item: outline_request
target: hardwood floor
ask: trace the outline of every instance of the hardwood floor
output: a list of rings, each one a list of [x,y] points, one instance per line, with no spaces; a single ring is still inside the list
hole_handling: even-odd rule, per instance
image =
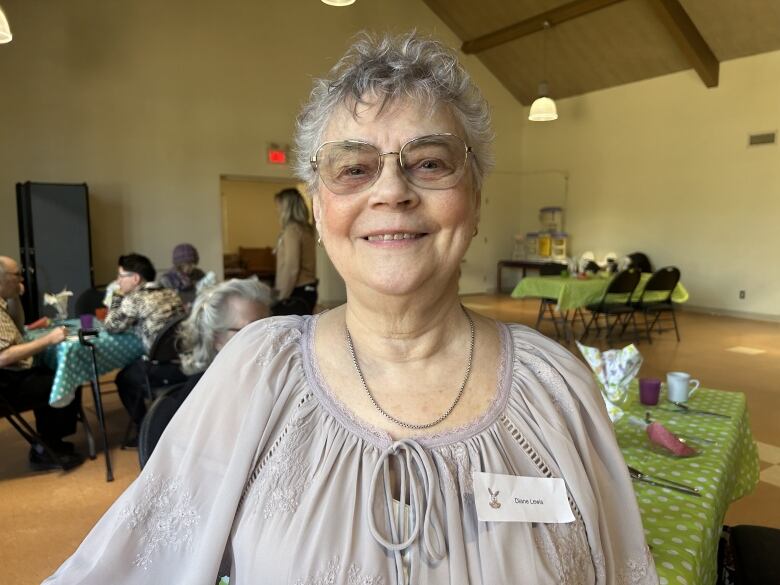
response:
[[[681,312],[679,318],[682,341],[678,343],[672,333],[665,334],[651,345],[643,342],[639,347],[645,359],[641,375],[662,377],[669,370],[686,370],[701,380],[703,386],[744,392],[747,396],[752,428],[761,456],[762,480],[754,493],[732,504],[726,518],[728,524],[758,524],[780,528],[780,355],[780,324]],[[52,572],[77,546],[96,521],[138,474],[137,451],[111,449],[116,481],[106,484],[104,463],[101,456],[68,473],[32,473],[27,469],[27,446],[4,419],[0,424],[0,440],[3,456],[0,462],[0,520],[4,529],[0,533],[0,564],[5,581],[24,585],[38,583]],[[533,325],[538,307],[538,301],[511,299],[507,296],[475,295],[463,297],[464,304],[477,311],[504,321]],[[105,399],[111,444],[119,445],[126,424],[126,416],[116,394],[108,386]],[[91,401],[85,394],[85,405],[91,408]],[[83,442],[83,433],[78,434],[76,440]],[[544,332],[552,334],[551,324]],[[735,351],[731,348],[748,348]]]

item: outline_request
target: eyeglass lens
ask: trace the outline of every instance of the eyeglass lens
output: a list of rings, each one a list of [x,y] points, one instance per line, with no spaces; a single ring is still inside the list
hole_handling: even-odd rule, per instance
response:
[[[417,138],[402,146],[399,156],[402,171],[409,182],[418,187],[430,189],[447,189],[456,185],[463,173],[469,149],[459,137],[452,135],[432,135]],[[368,188],[377,180],[381,172],[383,157],[389,153],[382,153],[371,144],[355,141],[325,143],[318,151],[315,159],[320,177],[328,188],[336,194],[349,194],[358,192]]]

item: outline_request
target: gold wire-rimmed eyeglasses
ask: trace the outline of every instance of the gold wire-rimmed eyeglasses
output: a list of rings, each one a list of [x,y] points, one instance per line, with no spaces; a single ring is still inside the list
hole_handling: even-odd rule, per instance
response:
[[[473,154],[472,149],[458,136],[449,132],[418,137],[407,142],[397,151],[382,152],[372,144],[358,140],[332,141],[323,143],[311,158],[310,163],[326,187],[335,194],[344,195],[359,193],[371,187],[378,179],[382,172],[384,156],[397,154],[399,167],[407,181],[414,186],[426,189],[442,190],[454,187],[463,176],[469,154]]]

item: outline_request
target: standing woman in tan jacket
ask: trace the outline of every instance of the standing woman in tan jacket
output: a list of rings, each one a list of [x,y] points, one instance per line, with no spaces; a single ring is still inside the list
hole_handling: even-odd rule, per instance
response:
[[[317,298],[315,231],[309,219],[309,212],[303,197],[297,189],[286,188],[275,195],[275,202],[279,212],[282,229],[276,248],[276,266],[275,289],[278,295],[277,302],[272,308],[273,315],[312,314]]]

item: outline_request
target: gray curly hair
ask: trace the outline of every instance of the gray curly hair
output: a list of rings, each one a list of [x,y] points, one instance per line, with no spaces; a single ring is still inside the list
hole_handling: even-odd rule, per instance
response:
[[[484,177],[494,165],[491,147],[493,136],[488,105],[469,75],[460,64],[454,51],[435,40],[412,31],[395,37],[384,35],[380,37],[367,32],[360,33],[348,51],[330,71],[327,79],[316,79],[312,91],[297,120],[295,143],[295,169],[298,176],[307,183],[310,193],[317,192],[317,175],[309,161],[321,143],[323,134],[332,115],[339,105],[351,107],[353,116],[357,116],[357,108],[371,98],[381,99],[380,112],[390,102],[400,99],[410,99],[418,103],[433,106],[446,103],[465,131],[464,141],[472,148],[474,156],[470,157],[476,188],[480,188]]]
[[[219,332],[226,331],[233,325],[228,309],[228,300],[236,297],[263,304],[270,307],[272,296],[270,288],[255,277],[245,279],[231,279],[201,291],[195,300],[191,313],[179,329],[177,345],[181,361],[181,368],[185,374],[190,375],[204,371],[211,363],[217,354],[216,337]]]

